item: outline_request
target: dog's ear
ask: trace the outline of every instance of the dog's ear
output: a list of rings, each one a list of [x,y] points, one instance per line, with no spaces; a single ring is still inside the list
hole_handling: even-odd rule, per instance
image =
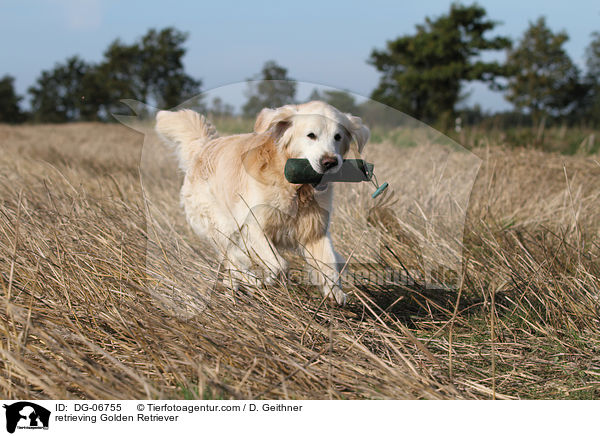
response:
[[[358,152],[361,153],[364,148],[370,137],[370,129],[365,125],[360,117],[354,116],[349,113],[345,114],[349,121],[349,129],[350,133],[357,144]]]
[[[293,105],[287,105],[276,109],[270,109],[266,108],[262,110],[258,115],[255,123],[254,130],[257,133],[264,133],[272,129],[277,128],[282,131],[290,125],[292,116],[296,114],[298,109]]]

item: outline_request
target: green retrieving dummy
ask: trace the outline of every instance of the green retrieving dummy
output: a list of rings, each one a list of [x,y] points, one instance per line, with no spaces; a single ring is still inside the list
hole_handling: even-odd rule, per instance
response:
[[[372,164],[360,159],[344,159],[342,166],[337,172],[321,174],[316,172],[312,167],[307,159],[292,158],[287,160],[284,171],[285,178],[291,183],[296,184],[309,184],[323,186],[331,182],[354,182],[373,181],[374,173],[374,164]],[[383,192],[387,187],[387,182],[380,186],[375,182],[373,182],[377,190],[372,196],[374,198]]]
[[[286,178],[290,183],[299,184],[317,184],[333,182],[355,182],[370,181],[372,177],[374,165],[359,159],[345,159],[340,169],[334,173],[319,174],[312,167],[307,159],[292,158],[287,160],[284,172]]]

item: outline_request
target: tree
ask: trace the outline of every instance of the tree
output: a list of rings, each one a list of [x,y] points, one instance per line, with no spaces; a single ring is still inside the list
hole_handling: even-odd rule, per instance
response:
[[[193,78],[185,73],[182,59],[186,51],[183,45],[187,38],[187,34],[170,27],[159,31],[151,29],[141,38],[133,44],[125,44],[118,39],[113,42],[104,53],[104,59],[98,67],[97,72],[98,77],[97,81],[106,84],[108,102],[107,107],[107,112],[111,112],[121,107],[119,103],[120,99],[131,98],[157,107],[171,108],[200,93],[201,81]]]
[[[308,101],[323,101],[323,97],[324,98],[317,88],[313,88],[312,92],[311,93],[308,98]]]
[[[507,65],[514,74],[509,80],[507,100],[513,103],[518,110],[527,109],[536,123],[541,119],[549,115],[555,116],[566,115],[577,108],[577,104],[586,93],[586,89],[580,81],[578,69],[568,55],[563,46],[568,40],[568,35],[564,31],[555,33],[547,27],[545,17],[540,17],[535,23],[531,23],[516,48],[508,52]]]
[[[596,82],[600,82],[600,32],[594,32],[592,35],[592,41],[586,49],[586,58],[587,74],[593,78]]]
[[[199,93],[201,82],[193,78],[185,73],[182,61],[185,51],[183,45],[188,35],[173,28],[167,28],[159,31],[152,29],[133,44],[125,44],[117,39],[105,51],[103,60],[98,65],[88,64],[75,55],[62,64],[57,64],[53,70],[42,72],[35,85],[29,89],[32,99],[33,116],[36,121],[55,122],[63,122],[77,120],[111,120],[110,113],[122,109],[120,99],[134,99],[156,107],[171,108]]]
[[[245,117],[253,117],[262,109],[266,107],[274,108],[293,103],[295,97],[297,84],[287,76],[287,69],[279,65],[274,61],[267,61],[264,65],[260,73],[253,79],[249,79],[247,94],[248,100],[242,109]]]
[[[487,19],[485,9],[477,5],[467,6],[456,4],[451,5],[450,12],[435,19],[427,17],[424,24],[416,25],[416,34],[403,36],[388,42],[385,50],[373,50],[368,62],[383,74],[379,84],[372,94],[372,98],[409,114],[421,120],[432,122],[442,117],[451,120],[454,116],[456,104],[460,101],[462,85],[466,82],[477,80],[485,82],[493,89],[501,89],[497,78],[506,76],[507,70],[497,62],[484,62],[478,58],[483,50],[501,50],[511,46],[509,38],[499,37],[487,38],[486,32],[493,30],[498,23]]]
[[[76,56],[67,59],[64,64],[56,64],[52,70],[42,72],[35,85],[30,87],[28,91],[32,98],[32,115],[34,120],[40,122],[66,122],[81,119],[81,110],[85,95],[83,84],[83,77],[89,72],[92,67]]]
[[[586,62],[587,72],[585,81],[589,88],[589,92],[584,104],[585,108],[585,114],[586,118],[595,123],[600,124],[600,32],[594,32],[592,35],[592,40],[586,49]]]
[[[21,110],[19,104],[23,97],[17,95],[14,88],[14,78],[6,74],[0,81],[0,123],[19,123],[25,120],[25,115]]]
[[[342,112],[356,114],[358,110],[355,99],[351,94],[345,91],[331,90],[325,90],[322,94],[315,88],[309,96],[309,101],[316,100],[321,100],[333,106]]]
[[[215,117],[229,117],[233,116],[234,108],[231,104],[225,103],[223,101],[220,97],[215,97],[212,102],[209,112]]]

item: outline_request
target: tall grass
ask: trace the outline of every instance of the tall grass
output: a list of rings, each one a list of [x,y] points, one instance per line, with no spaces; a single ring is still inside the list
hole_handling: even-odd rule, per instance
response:
[[[445,133],[456,142],[469,149],[475,149],[490,146],[501,146],[507,148],[525,148],[570,155],[578,154],[585,155],[595,155],[600,149],[600,130],[589,128],[576,128],[563,126],[559,127],[546,127],[542,124],[534,127],[514,127],[505,129],[476,126],[466,126],[458,131],[450,130]],[[402,128],[392,129],[382,126],[375,126],[372,132],[372,142],[377,143],[386,142],[403,147],[411,147],[417,145],[413,137]]]
[[[235,293],[213,282],[218,270],[209,246],[190,231],[178,206],[176,183],[157,184],[151,206],[164,215],[149,221],[140,178],[142,136],[117,125],[73,124],[58,126],[0,126],[0,332],[0,396],[7,398],[251,398],[597,398],[600,394],[600,293],[599,285],[600,167],[596,153],[568,156],[529,147],[512,147],[510,140],[484,135],[469,146],[483,161],[469,201],[461,248],[465,267],[458,289],[430,290],[421,286],[371,282],[349,284],[350,304],[345,308],[330,307],[313,288],[292,283],[254,287]],[[340,185],[332,229],[338,250],[378,269],[397,269],[417,262],[419,254],[405,235],[405,222],[395,214],[366,216],[369,186]],[[415,189],[406,175],[428,166],[432,157],[421,143],[403,149],[384,139],[368,146],[368,157],[395,189],[399,205],[404,189]],[[177,300],[177,283],[184,282],[210,298],[182,315],[155,297],[158,276],[166,294]],[[356,229],[366,221],[382,235],[375,248],[369,239],[356,244]],[[148,264],[149,240],[165,261]]]

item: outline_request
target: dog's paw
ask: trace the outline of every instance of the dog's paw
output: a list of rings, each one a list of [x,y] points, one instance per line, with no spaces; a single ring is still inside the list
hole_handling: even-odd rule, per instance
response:
[[[324,295],[332,301],[334,301],[340,306],[346,306],[347,296],[338,285],[331,286],[333,287],[326,286],[322,289]]]
[[[244,288],[251,287],[257,287],[262,285],[261,278],[253,272],[249,270],[238,270],[230,269],[225,272],[223,281],[225,285],[229,288],[234,291],[239,291],[243,286]]]
[[[274,286],[280,283],[284,283],[286,280],[288,269],[288,264],[286,260],[279,255],[278,254],[275,262],[265,265],[266,267],[263,273],[263,284],[267,286]]]
[[[230,271],[226,276],[226,282],[230,282],[230,287],[237,291],[242,287],[251,289],[254,288],[261,288],[265,286],[274,286],[286,282],[286,274],[282,271],[275,272],[260,270],[238,270],[234,271]]]
[[[286,276],[285,272],[281,271],[277,273],[278,274],[272,272],[268,272],[265,277],[264,281],[264,285],[269,286],[274,286],[281,283],[285,283],[286,281]]]

